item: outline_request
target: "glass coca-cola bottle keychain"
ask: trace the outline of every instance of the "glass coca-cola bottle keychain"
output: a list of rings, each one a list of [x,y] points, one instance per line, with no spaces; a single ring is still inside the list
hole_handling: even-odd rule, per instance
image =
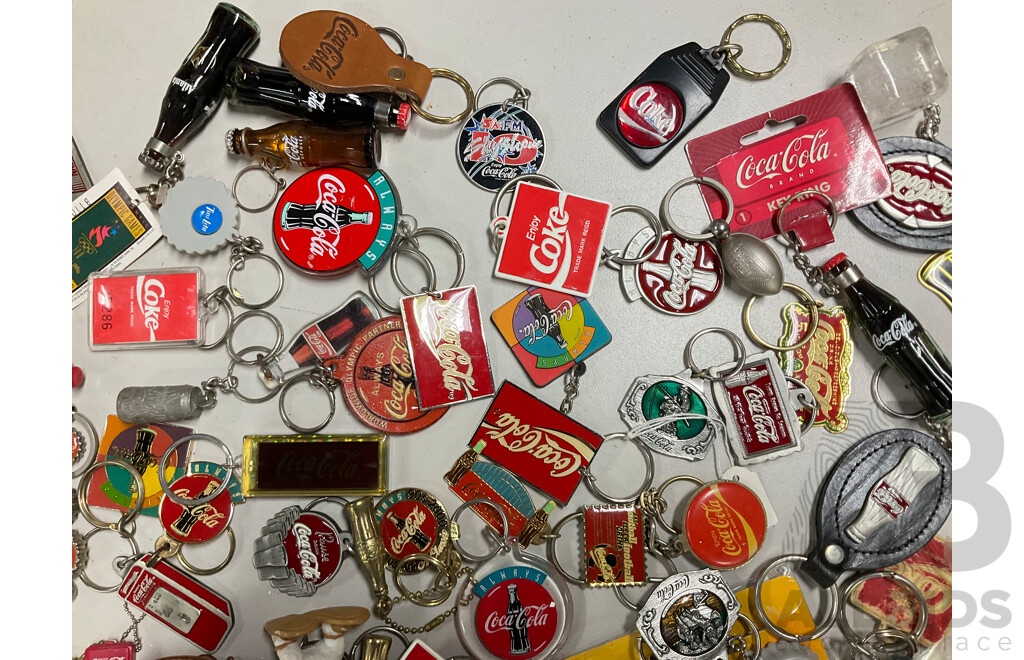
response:
[[[788,33],[780,23],[766,14],[747,14],[734,21],[726,30],[719,45],[705,49],[693,41],[663,53],[621,92],[601,113],[598,119],[599,127],[638,165],[646,168],[652,166],[689,132],[717,103],[729,81],[726,65],[735,75],[751,80],[763,80],[778,74],[788,63],[792,50],[792,44]],[[742,47],[730,41],[733,32],[738,26],[750,22],[763,22],[775,31],[782,43],[782,56],[778,65],[770,71],[756,72],[739,65],[738,58],[744,52]]]
[[[495,191],[511,180],[523,174],[539,173],[545,158],[547,145],[540,125],[528,109],[531,92],[513,79],[505,77],[497,77],[485,81],[476,91],[474,112],[463,125],[456,144],[456,155],[462,170],[471,183],[484,190]],[[495,84],[506,84],[516,89],[515,94],[500,103],[494,103],[481,107],[480,98],[484,90]]]

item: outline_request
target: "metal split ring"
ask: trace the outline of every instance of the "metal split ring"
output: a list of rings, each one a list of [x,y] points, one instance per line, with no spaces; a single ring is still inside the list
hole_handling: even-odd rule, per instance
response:
[[[372,28],[379,34],[389,36],[395,40],[399,47],[398,53],[401,58],[406,59],[412,59],[408,54],[406,43],[405,41],[397,31],[388,27],[376,27]]]
[[[355,649],[359,649],[366,637],[373,633],[380,632],[386,632],[390,634],[400,641],[405,645],[405,649],[408,649],[411,643],[407,637],[399,630],[391,626],[382,625],[374,627],[364,631],[357,637],[349,648],[352,650],[349,652],[355,655]]]
[[[393,277],[396,277],[394,263],[399,253],[405,252],[416,258],[424,267],[428,274],[428,283],[426,288],[430,291],[434,291],[436,287],[436,272],[431,261],[419,250],[411,246],[400,246],[395,249],[391,258],[392,260]],[[376,277],[380,271],[376,271],[368,277],[368,290],[371,297],[378,306],[391,314],[400,314],[400,308],[384,301],[377,290]]]
[[[604,436],[604,441],[615,440],[631,440],[640,451],[645,463],[645,477],[640,487],[636,492],[624,497],[616,497],[603,492],[597,485],[597,481],[591,470],[592,464],[585,467],[581,467],[580,470],[587,488],[594,495],[610,503],[619,504],[631,504],[647,490],[653,483],[655,471],[654,460],[650,450],[639,438],[631,437],[622,432],[615,432]]]
[[[833,200],[830,196],[822,192],[813,189],[809,189],[804,191],[791,195],[780,207],[773,219],[773,226],[779,237],[790,246],[798,247],[798,244],[793,230],[786,230],[783,225],[783,215],[789,204],[798,198],[806,198],[816,196],[826,199],[830,219],[829,221],[830,229],[834,229],[837,222],[837,209]],[[793,238],[789,237],[790,232],[794,234]]]
[[[449,571],[449,566],[434,555],[427,553],[413,553],[400,559],[395,567],[395,578],[396,584],[401,594],[415,604],[427,607],[439,605],[448,599],[455,584],[451,584],[447,589],[440,589],[436,587],[436,579],[434,590],[441,592],[432,599],[422,596],[417,597],[402,582],[404,568],[408,565],[420,562],[425,562],[437,568],[439,576],[446,575]]]
[[[566,524],[576,519],[583,519],[584,515],[583,511],[578,511],[567,516],[560,520],[553,528],[546,541],[546,552],[548,560],[555,568],[557,573],[569,582],[578,586],[584,587],[588,586],[586,580],[580,577],[569,574],[561,565],[558,559],[555,544],[556,540],[560,537],[560,530]]]
[[[874,372],[871,379],[870,389],[873,400],[883,412],[893,417],[904,419],[916,419],[921,417],[926,413],[926,409],[923,407],[918,411],[914,413],[908,413],[897,411],[883,401],[879,392],[879,383],[882,373],[889,367],[888,363],[883,362]]]
[[[764,584],[772,570],[787,562],[807,562],[807,557],[800,555],[785,555],[768,564],[760,573],[755,584],[752,604],[759,618],[774,635],[778,638],[802,643],[812,641],[825,635],[835,623],[837,617],[839,599],[838,590],[835,584],[831,585],[825,592],[829,603],[829,609],[824,622],[812,629],[810,633],[799,635],[795,635],[784,630],[770,620],[764,608],[762,598]]]
[[[733,45],[730,41],[733,31],[740,25],[750,22],[758,22],[765,23],[775,31],[781,41],[783,50],[781,59],[778,65],[769,71],[759,72],[748,69],[740,65],[737,60],[739,54],[727,53],[725,61],[731,72],[736,75],[751,80],[763,80],[774,76],[780,72],[788,63],[792,53],[792,41],[787,31],[780,22],[766,14],[756,13],[742,16],[729,25],[723,35],[718,49],[729,50],[725,47]]]
[[[726,329],[719,327],[710,327],[702,330],[693,335],[684,347],[684,363],[694,376],[700,377],[713,382],[723,382],[740,372],[744,368],[747,355],[744,344],[736,334]],[[698,368],[693,360],[692,351],[693,346],[700,337],[709,334],[719,334],[727,338],[734,348],[735,366],[728,372],[713,378],[707,368]]]
[[[729,226],[735,210],[733,200],[728,190],[720,183],[713,179],[705,177],[688,177],[672,185],[662,199],[659,213],[662,221],[666,228],[678,236],[691,241],[704,241],[713,238],[714,234],[710,232],[706,232],[699,234],[694,234],[679,228],[673,220],[670,209],[672,199],[678,190],[690,184],[702,184],[711,187],[725,200],[726,208],[725,217],[719,220]]]
[[[228,323],[220,337],[214,343],[204,343],[196,347],[201,350],[208,350],[216,348],[221,345],[227,340],[230,329],[235,320],[235,316],[233,306],[227,302],[223,296],[227,296],[227,286],[222,286],[205,297],[202,302],[202,306],[204,310],[204,316],[208,315],[213,316],[218,310],[224,309],[228,316]],[[211,308],[210,303],[217,303]]]
[[[655,497],[663,501],[667,502],[664,497],[664,493],[668,486],[679,481],[687,481],[696,484],[698,489],[707,483],[696,477],[689,475],[676,475],[666,480],[655,492]],[[676,529],[665,519],[664,514],[667,509],[667,505],[664,510],[660,507],[655,509],[655,518],[658,524],[667,532],[677,537],[682,537],[686,532],[682,529]]]
[[[653,551],[649,548],[645,548],[645,552],[651,551],[653,555],[660,559],[669,570],[669,575],[665,577],[647,577],[647,585],[629,585],[632,586],[646,586],[659,584],[673,575],[679,572],[672,559],[661,552],[657,552]],[[641,602],[635,603],[629,600],[625,594],[626,587],[616,587],[613,590],[620,603],[632,610],[639,612],[642,608]]]
[[[227,340],[225,344],[228,354],[232,359],[233,363],[252,366],[259,365],[259,357],[251,360],[243,358],[242,355],[248,352],[248,349],[240,353],[234,349],[233,339],[238,327],[247,319],[256,317],[268,319],[274,325],[276,338],[273,347],[265,357],[277,354],[284,346],[284,329],[279,319],[271,313],[261,309],[252,309],[236,317],[229,327]]]
[[[80,511],[87,521],[96,528],[122,532],[128,524],[132,522],[142,510],[145,497],[144,483],[141,475],[135,467],[128,463],[119,459],[107,458],[106,460],[94,463],[85,470],[77,486],[77,496]],[[115,467],[127,470],[137,488],[136,501],[128,510],[123,512],[119,520],[115,523],[104,522],[93,513],[86,497],[88,488],[93,474],[97,471],[107,467]]]
[[[414,230],[405,237],[412,247],[423,254],[418,245],[418,237],[422,235],[435,236],[442,239],[451,245],[456,254],[457,262],[457,272],[453,283],[450,288],[455,288],[460,285],[464,276],[466,262],[464,250],[458,240],[448,232],[436,227],[422,227]],[[391,261],[391,273],[397,287],[408,296],[419,295],[407,287],[397,271],[397,254],[402,248],[398,248]],[[429,292],[434,292],[434,285],[429,286]]]
[[[883,646],[890,639],[895,639],[903,642],[908,650],[905,657],[911,657],[916,656],[918,648],[918,644],[910,634],[895,628],[880,628],[871,632],[862,641],[850,641],[851,646],[858,652],[870,660],[873,660],[878,657],[877,653],[873,651],[869,644],[879,638],[883,638]]]
[[[795,284],[784,282],[782,288],[796,295],[800,300],[810,311],[811,317],[808,324],[805,336],[793,344],[785,346],[772,344],[762,339],[753,328],[750,318],[750,314],[754,301],[762,296],[752,295],[748,298],[743,308],[742,317],[743,326],[748,336],[753,342],[766,349],[778,352],[794,351],[808,343],[813,337],[818,324],[819,314],[819,304],[806,290]]]
[[[242,356],[254,351],[257,352],[257,358],[255,362],[240,362],[232,361],[229,366],[227,372],[227,379],[234,378],[233,372],[238,364],[245,364],[261,368],[260,359],[272,354],[271,350],[264,346],[249,346],[238,353]],[[270,391],[264,395],[256,397],[250,397],[241,393],[236,386],[231,388],[231,393],[240,400],[247,403],[261,403],[270,400],[279,393],[279,389],[275,389]]]
[[[88,541],[96,534],[102,531],[117,531],[121,537],[126,539],[129,543],[132,549],[132,557],[139,555],[140,549],[133,535],[126,534],[112,527],[103,526],[94,528],[84,535],[83,539],[86,549],[88,549]],[[103,593],[109,593],[117,591],[121,586],[123,582],[119,582],[112,586],[106,587],[96,584],[85,572],[86,566],[81,566],[78,572],[77,576],[86,586],[95,591]],[[142,498],[140,494],[138,501],[141,502]]]
[[[556,190],[561,191],[561,186],[554,180],[546,175],[535,173],[529,174],[522,174],[508,181],[497,190],[491,204],[490,213],[492,222],[501,217],[499,207],[503,196],[508,193],[511,188],[522,182],[530,182],[541,183]]]
[[[193,507],[211,502],[223,493],[229,486],[231,473],[234,467],[234,459],[225,443],[212,435],[200,433],[185,436],[172,443],[162,456],[159,463],[157,476],[164,496],[184,507]],[[223,466],[229,473],[227,478],[221,480],[214,492],[207,496],[192,498],[183,498],[173,493],[165,475],[168,468],[167,461],[176,448],[186,443],[200,440],[209,441],[219,446],[224,453],[227,460]]]
[[[742,655],[745,660],[758,660],[761,655],[761,645],[759,631],[752,619],[740,612],[737,612],[737,622],[741,622],[749,632],[741,635],[729,635],[729,641],[738,640],[743,643],[743,650]],[[743,640],[747,637],[753,637],[755,641],[752,646],[752,650],[748,650],[747,645]],[[748,653],[754,654],[748,658]]]
[[[744,50],[742,46],[738,44],[727,42],[723,42],[711,49],[711,55],[714,57],[720,57],[737,59],[743,54]]]
[[[301,434],[315,434],[329,424],[336,412],[336,399],[334,388],[315,375],[322,372],[315,368],[305,373],[288,379],[279,389],[280,394],[279,405],[279,413],[283,422],[292,430]],[[328,396],[330,410],[326,418],[320,423],[311,427],[304,427],[295,423],[288,414],[286,408],[286,396],[289,390],[301,381],[306,381],[314,388],[324,389]]]
[[[229,551],[227,556],[222,562],[211,568],[198,568],[191,564],[184,556],[184,549],[186,544],[182,544],[175,554],[180,564],[187,570],[196,575],[204,576],[215,574],[227,566],[233,557],[236,546],[236,541],[234,533],[230,525],[228,525],[226,531],[229,541]]]
[[[915,627],[909,634],[915,646],[923,635],[928,623],[928,603],[924,595],[914,582],[901,574],[888,570],[880,570],[863,574],[847,582],[840,594],[840,606],[838,612],[838,621],[839,627],[846,639],[852,643],[857,642],[864,644],[868,638],[858,636],[853,629],[846,615],[846,606],[850,599],[855,588],[868,580],[876,578],[889,579],[893,580],[914,596],[917,602],[919,616]]]
[[[456,82],[462,89],[466,97],[466,108],[457,115],[449,117],[439,116],[428,112],[421,107],[421,101],[412,97],[409,102],[414,112],[425,120],[439,124],[453,124],[464,120],[471,114],[475,104],[475,97],[472,87],[464,77],[454,71],[444,68],[431,68],[430,70],[433,78],[444,78]]]
[[[476,555],[465,551],[460,542],[461,530],[458,535],[453,533],[450,537],[453,547],[466,559],[481,563],[490,559],[509,546],[510,530],[506,513],[497,503],[485,498],[475,498],[465,502],[456,509],[450,518],[452,526],[459,530],[457,519],[463,511],[474,504],[481,504],[494,509],[502,520],[503,530],[499,545],[485,555]],[[493,531],[488,523],[485,531]]]
[[[266,160],[262,160],[258,163],[252,164],[240,170],[234,179],[231,190],[231,194],[237,207],[247,212],[255,214],[267,210],[276,202],[281,190],[285,189],[287,182],[281,177],[276,176],[276,171],[281,167],[273,167]],[[275,184],[275,189],[270,200],[263,205],[258,207],[249,207],[243,204],[240,200],[237,193],[237,188],[240,181],[243,176],[250,171],[261,171],[266,173]]]
[[[634,205],[625,205],[612,209],[609,215],[609,219],[613,216],[620,213],[633,212],[643,216],[654,233],[654,237],[647,251],[634,258],[626,258],[606,248],[602,248],[602,256],[601,263],[611,262],[620,265],[637,265],[645,262],[656,253],[661,243],[660,239],[663,229],[661,222],[652,212],[645,208]]]
[[[276,301],[283,291],[284,279],[283,269],[274,258],[262,252],[249,254],[233,262],[229,268],[226,283],[226,292],[233,302],[250,310],[260,310],[270,305]],[[233,278],[235,273],[244,269],[246,261],[250,259],[259,259],[267,261],[273,266],[277,275],[277,284],[275,292],[267,300],[260,303],[247,303],[239,293],[233,287]]]
[[[488,80],[481,84],[475,93],[474,113],[480,110],[479,100],[484,90],[493,85],[504,83],[516,88],[516,94],[512,97],[503,102],[503,110],[506,110],[508,104],[514,104],[528,111],[528,104],[531,94],[530,90],[524,87],[516,81],[507,77],[496,77]]]
[[[76,407],[72,406],[72,432],[75,433],[75,427],[76,423],[87,433],[83,434],[88,436],[83,443],[86,446],[81,447],[77,457],[73,458],[73,467],[72,478],[77,477],[84,473],[96,458],[98,452],[99,438],[97,432],[91,422],[85,416],[78,412]]]
[[[807,419],[801,426],[801,435],[806,434],[814,425],[816,414],[820,408],[820,404],[809,388],[802,382],[798,379],[792,376],[785,376],[786,380],[791,383],[798,385],[800,389],[810,393],[809,402],[805,403],[800,409],[807,408],[811,410],[811,413]],[[802,392],[790,390],[790,400],[795,395],[802,404],[805,400],[800,396]]]

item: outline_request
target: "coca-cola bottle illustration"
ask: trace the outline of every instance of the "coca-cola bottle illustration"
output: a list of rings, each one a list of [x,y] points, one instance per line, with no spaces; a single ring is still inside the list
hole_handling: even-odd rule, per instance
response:
[[[140,476],[144,475],[152,463],[153,455],[152,451],[154,442],[157,436],[156,431],[147,427],[136,429],[136,441],[131,451],[127,457],[128,461],[138,472]],[[130,494],[136,494],[138,487],[134,479],[130,482]]]
[[[854,319],[889,366],[900,375],[903,381],[915,394],[924,408],[926,417],[933,422],[946,422],[952,415],[952,363],[912,313],[892,295],[864,278],[859,268],[841,252],[823,266],[823,270],[845,296]]]
[[[184,507],[178,518],[172,525],[173,530],[186,537],[190,534],[192,529],[212,507],[208,502],[200,505],[188,506]],[[211,495],[220,485],[216,482],[210,482],[203,491],[194,497],[188,499],[199,499]]]
[[[417,528],[409,536],[409,541],[421,552],[425,551],[430,546],[431,540],[423,531]],[[391,511],[387,511],[386,517],[395,527],[401,533],[405,528],[408,523]]]
[[[370,225],[373,221],[373,212],[360,213],[344,207],[326,203],[302,204],[289,202],[285,204],[281,222],[282,229],[289,230],[301,228],[310,229],[318,228],[327,229],[340,229],[355,224]]]
[[[517,592],[517,585],[511,584],[506,586],[508,594],[507,625],[511,640],[510,649],[510,655],[521,655],[529,653],[532,649],[529,637],[529,625],[524,606],[519,600]]]
[[[567,348],[567,343],[562,334],[557,319],[541,294],[534,294],[524,301],[525,307],[529,310],[545,332],[546,336],[551,337],[562,348]]]

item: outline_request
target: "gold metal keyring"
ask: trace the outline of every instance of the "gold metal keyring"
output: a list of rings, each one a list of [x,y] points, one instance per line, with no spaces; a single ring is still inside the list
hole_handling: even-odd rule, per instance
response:
[[[752,295],[747,300],[742,311],[742,320],[745,331],[753,342],[766,349],[778,352],[792,351],[805,345],[812,339],[817,328],[818,324],[820,302],[815,300],[807,291],[797,285],[785,281],[782,288],[797,296],[810,310],[811,316],[805,336],[792,345],[784,346],[770,344],[759,337],[753,329],[750,319],[750,314],[754,301],[761,296]]]
[[[475,103],[475,95],[472,87],[467,80],[457,73],[451,70],[443,68],[430,68],[432,76],[436,78],[445,78],[456,82],[465,93],[467,102],[466,108],[456,116],[448,117],[435,115],[424,110],[416,99],[411,99],[410,104],[414,112],[425,120],[439,124],[453,124],[464,120],[472,113]]]
[[[775,76],[788,64],[792,51],[792,43],[787,31],[781,23],[766,14],[747,14],[739,18],[728,26],[722,37],[719,48],[733,45],[730,40],[734,29],[743,24],[750,22],[761,22],[770,26],[777,34],[782,44],[783,52],[779,64],[771,71],[759,72],[748,69],[740,65],[731,48],[727,49],[727,53],[724,61],[732,73],[738,76],[752,80],[763,80]]]

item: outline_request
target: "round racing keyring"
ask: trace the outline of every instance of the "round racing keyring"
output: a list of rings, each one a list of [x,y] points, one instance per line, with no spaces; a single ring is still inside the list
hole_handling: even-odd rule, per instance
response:
[[[792,41],[787,31],[781,23],[766,14],[755,13],[742,16],[729,25],[723,34],[721,41],[718,47],[713,50],[716,55],[720,52],[725,52],[725,63],[733,74],[750,80],[762,80],[770,78],[781,72],[789,62],[792,52]],[[779,64],[771,70],[762,72],[753,71],[739,64],[738,59],[743,51],[742,47],[730,41],[734,30],[741,25],[751,22],[765,23],[777,33],[782,45],[782,54]]]
[[[484,82],[475,93],[476,103],[473,113],[462,126],[456,145],[458,162],[463,172],[474,185],[488,191],[498,190],[507,182],[523,174],[538,173],[544,162],[546,145],[540,125],[528,110],[531,92],[511,78],[497,77]],[[484,90],[495,84],[506,84],[515,88],[515,93],[502,102],[479,108],[479,100]]]

